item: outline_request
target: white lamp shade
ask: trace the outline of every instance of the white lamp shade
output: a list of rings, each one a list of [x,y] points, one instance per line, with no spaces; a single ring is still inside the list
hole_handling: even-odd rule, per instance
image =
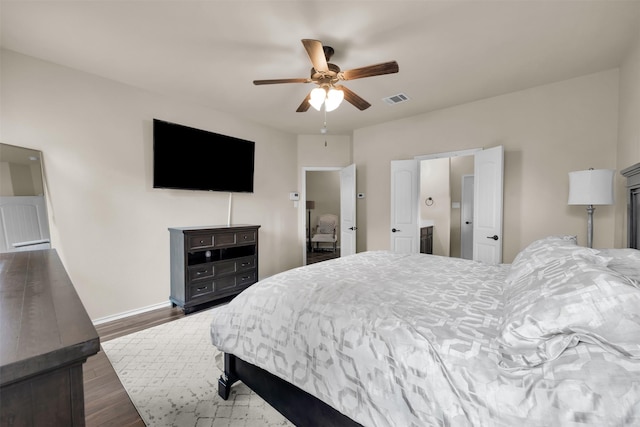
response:
[[[592,169],[588,170],[569,172],[569,180],[570,186],[568,202],[569,205],[612,205],[614,202],[614,170],[600,169],[597,170]]]
[[[344,91],[332,88],[327,92],[327,98],[325,102],[325,110],[328,112],[335,110],[341,103],[344,98]]]
[[[319,111],[321,109],[322,105],[325,100],[327,93],[323,88],[318,87],[313,89],[310,93],[310,97],[309,102],[313,108]]]

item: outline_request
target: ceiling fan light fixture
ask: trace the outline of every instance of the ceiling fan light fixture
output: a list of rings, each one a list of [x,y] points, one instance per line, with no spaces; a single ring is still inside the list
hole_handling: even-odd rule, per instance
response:
[[[321,109],[322,105],[326,98],[327,94],[324,88],[318,87],[311,91],[310,96],[309,102],[313,108],[318,111]]]
[[[344,93],[341,89],[330,88],[327,94],[327,97],[325,101],[325,110],[328,112],[335,110],[340,105],[344,98]]]

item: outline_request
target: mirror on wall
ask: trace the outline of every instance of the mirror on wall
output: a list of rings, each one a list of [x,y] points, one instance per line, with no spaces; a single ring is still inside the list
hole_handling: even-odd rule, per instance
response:
[[[37,150],[0,143],[0,252],[24,251],[50,248],[50,234],[44,194],[44,186],[42,162],[42,153]]]

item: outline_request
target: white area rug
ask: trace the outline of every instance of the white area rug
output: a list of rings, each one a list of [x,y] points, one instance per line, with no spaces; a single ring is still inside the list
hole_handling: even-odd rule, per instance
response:
[[[218,350],[211,344],[209,330],[211,310],[188,315],[181,319],[102,343],[103,348],[130,397],[147,426],[212,427],[237,427],[293,426],[285,418],[242,383],[237,383],[233,386],[229,400],[225,401],[217,395],[217,381],[221,373],[215,361]]]

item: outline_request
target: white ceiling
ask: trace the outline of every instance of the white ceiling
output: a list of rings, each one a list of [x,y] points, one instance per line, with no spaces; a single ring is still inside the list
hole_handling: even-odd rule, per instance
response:
[[[407,1],[262,0],[258,1],[151,1],[147,0],[121,1],[42,1],[0,1],[1,44],[5,48],[225,112],[299,135],[320,133],[325,115],[312,109],[305,113],[294,112],[313,86],[309,84],[252,85],[253,79],[308,78],[311,65],[300,39],[315,38],[336,49],[331,61],[345,70],[396,59],[400,73],[344,82],[350,88],[373,105],[362,112],[346,102],[326,117],[329,134],[348,134],[354,129],[616,67],[640,32],[640,1]],[[400,93],[407,94],[411,101],[389,107],[382,98]]]

